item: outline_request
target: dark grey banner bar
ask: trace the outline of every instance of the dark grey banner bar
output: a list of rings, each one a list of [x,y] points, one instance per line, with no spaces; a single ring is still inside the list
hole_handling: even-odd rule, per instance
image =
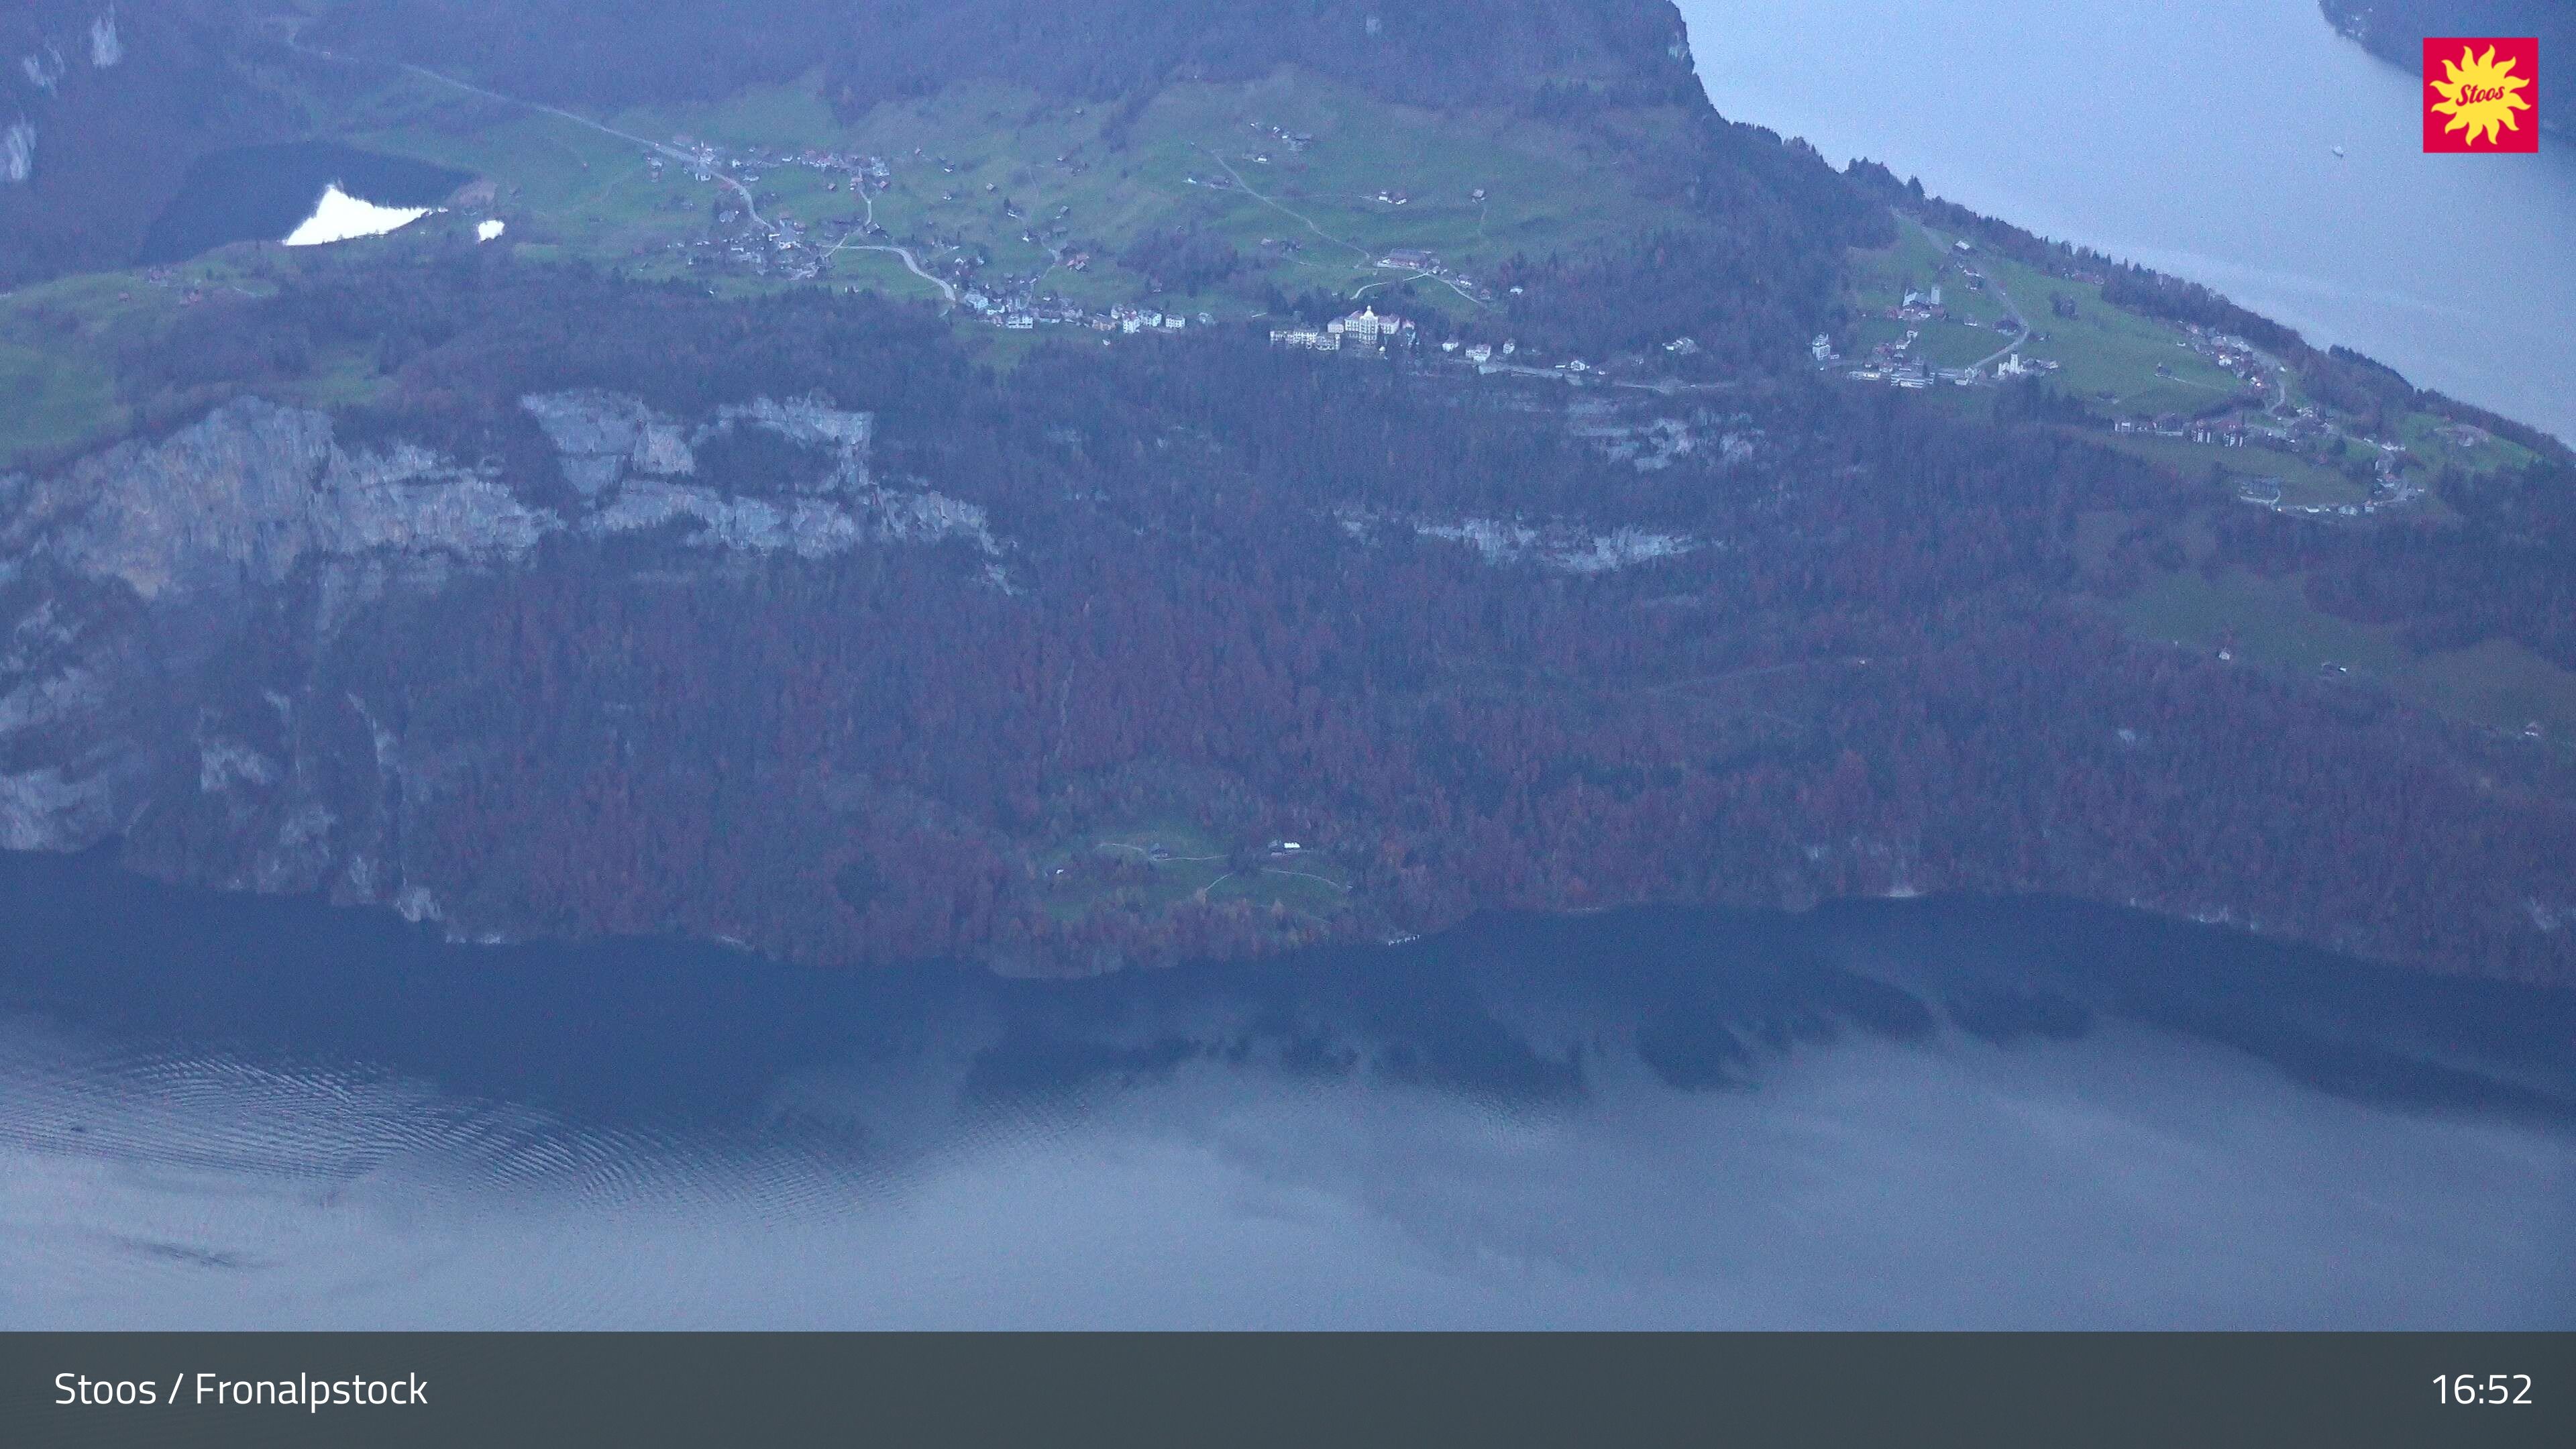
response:
[[[2340,1446],[2576,1445],[2576,1334],[1774,1335],[352,1335],[0,1334],[0,1446],[305,1445],[1361,1445],[1524,1444]]]

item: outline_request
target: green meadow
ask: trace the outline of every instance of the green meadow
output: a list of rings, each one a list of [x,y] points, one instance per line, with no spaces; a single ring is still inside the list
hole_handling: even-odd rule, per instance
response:
[[[2151,581],[2114,606],[2126,629],[2141,640],[2170,640],[2195,649],[2214,649],[2227,640],[2241,663],[2313,676],[2329,663],[2343,665],[2358,684],[2383,686],[2388,692],[2461,722],[2514,732],[2535,721],[2555,740],[2576,735],[2576,675],[2515,642],[2494,638],[2466,648],[2420,653],[2408,648],[2395,628],[2346,620],[2317,609],[2306,600],[2299,577],[2267,578],[2235,569],[2211,578],[2187,568]]]
[[[1330,917],[1348,907],[1348,873],[1315,853],[1263,858],[1249,869],[1235,869],[1226,843],[1196,825],[1172,818],[1133,828],[1115,829],[1071,842],[1043,855],[1037,863],[1050,914],[1071,921],[1107,908],[1157,914],[1190,900],[1218,903],[1243,901],[1265,909],[1273,906],[1306,917]]]
[[[1849,253],[1847,304],[1858,314],[1845,348],[1857,357],[1875,344],[1916,330],[1915,352],[1937,366],[1958,368],[1988,356],[2006,344],[1993,327],[2008,314],[2001,298],[2008,294],[2032,332],[2017,348],[2025,357],[2059,362],[2050,383],[2108,414],[2194,413],[2240,390],[2239,381],[2192,351],[2181,328],[2103,303],[2100,286],[2056,278],[1988,252],[1956,253],[1952,234],[1908,224],[1890,247]],[[1940,286],[1948,320],[1901,322],[1874,314],[1899,305],[1905,291]],[[2054,315],[2052,294],[2067,296],[2076,308],[2075,318]],[[1983,275],[1985,287],[1974,286],[1969,271]]]
[[[2187,439],[2085,431],[2082,437],[2158,465],[2179,476],[2192,479],[2208,478],[2213,468],[2224,475],[2231,492],[2243,481],[2264,477],[2278,478],[2281,483],[2281,503],[2286,507],[2359,505],[2369,500],[2371,489],[2336,470],[2297,456],[2250,444],[2235,449],[2194,443]]]
[[[789,163],[756,174],[763,215],[806,221],[867,214],[931,266],[971,251],[991,274],[1046,274],[1046,286],[1088,306],[1137,299],[1138,280],[1111,265],[1115,253],[1152,228],[1191,227],[1233,243],[1246,267],[1214,293],[1171,300],[1240,316],[1266,283],[1296,294],[1312,287],[1363,300],[1403,279],[1374,263],[1391,248],[1426,249],[1468,276],[1516,254],[1570,253],[1682,214],[1640,195],[1619,152],[1598,137],[1500,114],[1434,112],[1380,103],[1328,78],[1291,69],[1245,85],[1172,85],[1112,140],[1109,111],[993,85],[959,85],[841,123],[808,82],[755,88],[714,106],[632,109],[602,119],[614,128],[663,143],[683,134],[738,151],[760,146],[789,156],[808,147],[885,156],[892,185],[866,202],[838,183],[845,178]],[[571,121],[405,78],[344,106],[351,143],[471,170],[496,182],[495,206],[518,243],[549,246],[648,275],[687,272],[671,244],[702,236],[733,193],[669,163],[656,183],[644,147]],[[933,295],[891,257],[846,249],[833,256],[833,282]],[[1416,302],[1464,316],[1480,304],[1429,278],[1414,281]],[[1053,226],[1094,257],[1086,272],[1055,266],[1042,237]],[[1302,152],[1263,128],[1312,135]],[[1643,113],[1635,125],[1679,125],[1677,114]]]

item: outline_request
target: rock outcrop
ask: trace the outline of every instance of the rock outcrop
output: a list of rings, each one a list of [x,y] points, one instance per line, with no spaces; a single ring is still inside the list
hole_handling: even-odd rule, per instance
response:
[[[522,404],[537,420],[558,452],[566,479],[586,496],[594,496],[618,484],[629,471],[666,475],[694,473],[695,462],[682,428],[637,400],[597,390],[587,389],[523,397]]]
[[[1573,574],[1596,574],[1669,558],[1708,546],[1702,539],[1628,526],[1602,527],[1560,519],[1537,525],[1522,521],[1477,517],[1442,519],[1386,516],[1362,510],[1345,510],[1337,515],[1343,530],[1355,539],[1370,541],[1381,527],[1401,528],[1418,536],[1469,546],[1487,563],[1498,566],[1528,563],[1551,571]]]
[[[147,602],[251,584],[280,584],[308,557],[347,558],[382,551],[413,558],[437,553],[475,564],[520,560],[563,521],[551,512],[530,507],[500,481],[402,443],[381,451],[335,446],[328,416],[245,398],[156,444],[129,440],[29,489],[25,505],[0,522],[0,553],[15,557],[41,544],[54,561],[91,578],[120,580]]]
[[[593,389],[527,396],[521,401],[555,446],[566,478],[595,509],[577,524],[583,532],[601,536],[682,524],[690,542],[712,547],[819,557],[871,543],[925,543],[960,538],[989,556],[1001,552],[981,508],[928,490],[881,486],[870,469],[873,417],[808,398],[784,403],[765,398],[722,408],[694,430],[630,398]],[[816,466],[781,495],[756,496],[729,489],[721,480],[699,478],[698,449],[738,428],[762,429],[813,451]]]
[[[962,541],[992,577],[1004,551],[980,507],[926,489],[880,482],[871,467],[873,418],[816,401],[748,401],[692,423],[668,417],[630,397],[585,390],[523,400],[556,448],[570,491],[396,441],[371,446],[341,441],[328,414],[243,398],[158,441],[128,440],[47,477],[0,476],[0,849],[82,849],[158,819],[169,872],[242,889],[313,891],[393,906],[416,919],[441,913],[434,892],[404,872],[401,825],[457,762],[416,747],[353,692],[321,693],[273,638],[282,628],[317,652],[372,604],[432,598],[470,572],[537,568],[548,546],[610,551],[660,532],[693,551],[820,558],[865,547]],[[813,452],[814,473],[788,489],[739,487],[700,462],[698,448],[740,428],[765,429]]]

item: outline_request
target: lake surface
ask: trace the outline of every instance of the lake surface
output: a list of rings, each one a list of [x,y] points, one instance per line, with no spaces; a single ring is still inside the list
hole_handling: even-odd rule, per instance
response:
[[[940,967],[825,976],[722,951],[637,942],[586,949],[449,947],[381,917],[152,887],[90,858],[3,856],[0,891],[0,1327],[897,1326],[2576,1327],[2576,1001],[2566,994],[2418,978],[2128,914],[2047,902],[1869,902],[1801,916],[1643,911],[1570,920],[1492,920],[1409,945],[1053,983]]]
[[[2352,345],[2424,384],[2576,440],[2576,149],[2563,131],[2544,132],[2538,156],[2424,156],[2415,79],[2334,33],[2312,0],[2194,0],[2146,6],[2103,0],[1956,0],[1934,6],[1895,0],[1679,0],[1702,81],[1721,114],[1808,139],[1838,166],[1856,155],[1879,160],[1938,194],[2030,229],[2203,282],[2325,344]]]
[[[472,178],[469,173],[408,158],[387,156],[341,145],[317,142],[238,148],[202,156],[188,168],[179,193],[147,232],[137,262],[149,265],[175,263],[242,240],[281,242],[298,233],[318,242],[389,230],[383,210],[412,213],[406,220],[439,203]]]

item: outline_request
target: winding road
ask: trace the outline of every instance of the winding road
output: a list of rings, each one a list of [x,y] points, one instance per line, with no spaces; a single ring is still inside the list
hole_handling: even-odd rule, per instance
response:
[[[940,291],[946,304],[954,306],[958,298],[957,289],[949,282],[925,270],[912,251],[902,246],[887,244],[853,244],[846,236],[821,255],[827,258],[843,250],[851,250],[890,253],[898,257],[912,274],[929,282]],[[873,230],[873,196],[864,184],[854,176],[851,188],[860,196],[865,212],[861,235]]]
[[[1376,253],[1325,231],[1311,219],[1253,188],[1219,152],[1201,145],[1197,148],[1213,160],[1244,193],[1298,221],[1320,238],[1358,253],[1364,264],[1376,266]],[[1351,294],[1351,300],[1358,300],[1375,287],[1419,279],[1435,280],[1450,287],[1462,297],[1481,308],[1488,305],[1452,280],[1424,271],[1417,271],[1406,277],[1384,278],[1363,284]]]
[[[1984,275],[1987,287],[2004,308],[2006,315],[2016,326],[2016,335],[1999,348],[1968,366],[1970,371],[1980,371],[2025,345],[2031,330],[2027,321],[1998,277]],[[1914,223],[1936,247],[1941,243],[1918,219]]]
[[[564,109],[497,92],[409,62],[381,62],[401,71],[481,98],[548,115],[645,148],[692,167],[699,165],[699,157],[678,147],[631,133]],[[345,56],[303,44],[299,37],[309,17],[270,17],[280,28],[287,48],[300,54],[343,64],[365,63],[361,58]],[[926,271],[911,250],[897,245],[861,245],[849,249],[891,253],[899,257],[909,272],[937,287],[947,305],[955,305],[958,293],[952,284]],[[717,170],[708,174],[740,196],[746,215],[764,234],[774,228],[759,212],[755,197],[742,182]],[[863,192],[862,197],[872,224],[873,203]]]

